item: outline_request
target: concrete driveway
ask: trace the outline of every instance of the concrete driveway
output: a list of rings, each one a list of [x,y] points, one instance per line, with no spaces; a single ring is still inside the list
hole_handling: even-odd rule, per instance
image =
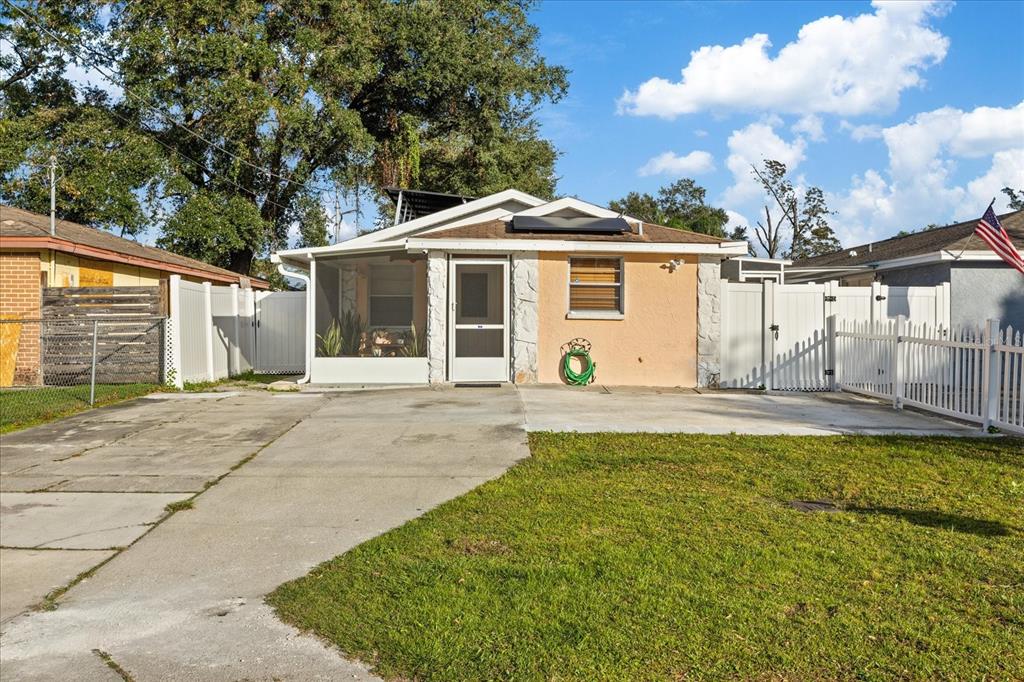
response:
[[[976,435],[978,430],[848,397],[795,395],[772,396],[593,387],[584,389],[496,388],[370,390],[342,393],[163,395],[106,408],[4,437],[0,457],[0,516],[3,622],[0,626],[0,663],[5,679],[122,679],[105,661],[108,657],[136,680],[313,679],[372,679],[365,668],[277,620],[262,599],[274,588],[342,552],[496,476],[528,454],[525,429],[787,433],[907,432]],[[108,562],[65,593],[53,612],[28,610],[48,593],[104,561]],[[193,497],[191,508],[166,516],[165,505]]]

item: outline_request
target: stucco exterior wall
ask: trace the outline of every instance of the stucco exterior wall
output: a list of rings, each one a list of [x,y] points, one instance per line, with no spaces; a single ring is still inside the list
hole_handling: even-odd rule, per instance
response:
[[[952,326],[981,326],[988,319],[999,319],[1002,329],[1011,326],[1016,330],[1024,329],[1024,275],[1007,266],[990,263],[963,263],[950,268],[950,302],[951,322]]]
[[[675,256],[683,263],[673,271],[668,264],[673,256],[662,254],[632,254],[624,257],[624,320],[568,319],[568,253],[541,253],[538,258],[538,380],[543,383],[561,383],[562,345],[576,337],[585,337],[592,342],[592,356],[597,364],[596,382],[610,385],[695,386],[697,382],[697,258],[693,256]]]

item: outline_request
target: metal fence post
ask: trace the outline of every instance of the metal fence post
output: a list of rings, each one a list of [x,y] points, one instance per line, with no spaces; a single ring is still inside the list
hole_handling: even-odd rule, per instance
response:
[[[97,341],[98,321],[94,319],[93,324],[92,346],[91,369],[90,392],[90,398],[89,402],[90,406],[94,406],[95,400],[96,366],[97,362]]]

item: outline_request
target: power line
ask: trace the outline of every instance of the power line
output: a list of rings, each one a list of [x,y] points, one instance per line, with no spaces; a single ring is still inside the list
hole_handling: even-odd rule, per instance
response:
[[[76,51],[72,48],[66,40],[43,25],[39,19],[8,0],[3,0],[5,4],[14,9],[22,15],[36,28],[63,45],[65,49],[81,63],[97,71],[113,85],[122,89],[125,94],[130,96],[147,109],[159,115],[172,125],[181,129],[190,135],[230,157],[270,177],[280,179],[286,182],[317,191],[324,192],[334,189],[300,182],[273,172],[231,152],[219,144],[202,136],[178,121],[171,115],[145,101],[145,99],[133,92],[113,75],[97,64],[88,62]],[[79,42],[78,47],[94,56],[97,54],[93,49]]]

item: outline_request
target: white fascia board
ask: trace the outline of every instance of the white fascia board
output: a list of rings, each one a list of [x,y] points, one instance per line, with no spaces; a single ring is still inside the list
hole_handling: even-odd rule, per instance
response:
[[[560,240],[494,239],[463,240],[453,239],[419,239],[411,238],[406,241],[407,250],[412,251],[496,252],[515,252],[532,251],[624,253],[705,254],[719,255],[723,258],[746,252],[746,242],[727,242],[711,244],[665,243],[625,243]]]
[[[765,258],[747,255],[745,256],[736,257],[731,260],[746,262],[752,262],[769,263],[787,265],[791,265],[793,261],[789,259]]]
[[[414,233],[423,231],[432,226],[452,221],[462,216],[486,209],[491,206],[508,201],[517,201],[527,206],[536,206],[546,203],[542,199],[514,189],[510,189],[483,197],[409,221],[362,235],[342,243],[358,243],[362,244],[394,239]]]
[[[307,260],[317,257],[352,255],[385,251],[402,251],[406,247],[403,240],[395,240],[387,242],[362,244],[354,244],[350,241],[340,243],[336,245],[279,251],[272,255],[272,258],[285,259],[292,261],[297,260]]]

